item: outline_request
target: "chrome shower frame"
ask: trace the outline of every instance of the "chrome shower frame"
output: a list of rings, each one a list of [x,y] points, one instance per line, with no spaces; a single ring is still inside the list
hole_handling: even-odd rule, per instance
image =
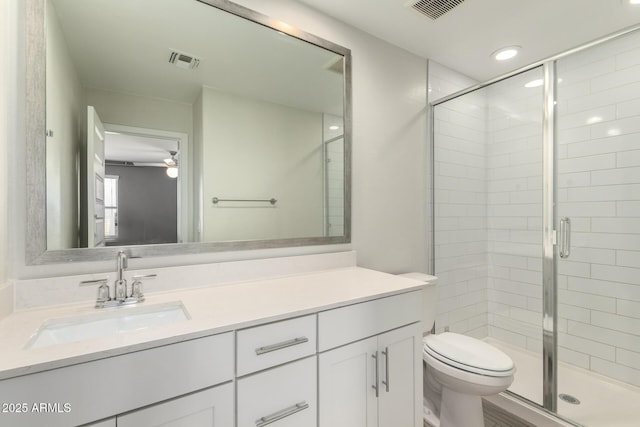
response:
[[[640,30],[640,25],[635,25],[578,47],[545,59],[429,103],[430,167],[430,188],[431,192],[430,203],[431,249],[429,264],[430,274],[435,275],[435,155],[434,110],[436,106],[542,66],[544,78],[543,97],[543,127],[542,131],[543,167],[543,210],[542,215],[543,237],[542,241],[543,289],[542,325],[543,345],[543,402],[542,406],[510,391],[505,392],[528,405],[533,405],[556,417],[575,425],[570,419],[557,414],[557,402],[558,398],[557,385],[558,381],[557,328],[557,294],[556,277],[558,256],[557,197],[556,166],[557,162],[556,119],[556,63],[560,59],[628,34]]]

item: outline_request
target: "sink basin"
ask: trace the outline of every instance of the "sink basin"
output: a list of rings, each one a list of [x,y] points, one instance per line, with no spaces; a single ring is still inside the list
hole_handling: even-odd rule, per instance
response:
[[[39,348],[64,343],[75,342],[95,338],[109,336],[126,332],[148,329],[190,319],[188,314],[181,301],[148,306],[122,307],[103,309],[104,311],[74,317],[46,320],[27,343],[26,348]]]

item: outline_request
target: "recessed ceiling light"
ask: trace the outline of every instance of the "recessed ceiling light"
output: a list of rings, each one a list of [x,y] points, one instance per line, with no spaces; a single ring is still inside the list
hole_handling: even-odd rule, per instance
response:
[[[335,125],[333,125],[328,128],[331,130],[338,130],[339,128],[339,126]]]
[[[537,80],[533,80],[525,84],[525,87],[528,88],[533,88],[542,86],[544,82],[543,79],[535,79]]]
[[[640,5],[640,0],[629,0],[629,3],[632,5]]]
[[[494,52],[491,56],[496,60],[501,61],[510,59],[516,56],[520,50],[520,46],[507,46],[509,47],[504,47]]]

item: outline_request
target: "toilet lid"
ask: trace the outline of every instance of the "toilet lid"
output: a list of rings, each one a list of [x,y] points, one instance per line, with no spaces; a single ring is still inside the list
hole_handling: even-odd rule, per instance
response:
[[[477,339],[456,333],[445,332],[440,334],[431,334],[424,338],[424,350],[433,357],[444,363],[467,371],[484,375],[502,377],[511,375],[516,371],[512,360],[506,354],[494,347]]]

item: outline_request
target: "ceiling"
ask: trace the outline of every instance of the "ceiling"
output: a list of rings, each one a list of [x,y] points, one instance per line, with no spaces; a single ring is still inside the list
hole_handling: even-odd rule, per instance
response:
[[[204,87],[311,111],[328,112],[341,115],[343,106],[343,76],[333,68],[342,65],[340,55],[199,2],[191,0],[102,0],[51,0],[46,11],[58,20],[74,68],[83,87],[131,94],[192,104]],[[194,69],[180,68],[168,62],[172,51],[198,58],[200,64]]]
[[[139,166],[155,166],[166,167],[164,160],[171,157],[171,152],[175,152],[179,158],[179,142],[172,139],[158,138],[147,136],[107,131],[105,137],[105,159],[113,161],[132,162]]]
[[[640,23],[640,5],[630,5],[628,0],[467,0],[436,20],[432,20],[410,8],[417,1],[395,0],[297,0],[322,12],[420,56],[431,59],[479,81],[485,81],[618,31]],[[522,46],[520,54],[512,60],[498,62],[490,58],[491,54],[498,49],[510,45]]]
[[[342,122],[343,92],[342,56],[333,52],[193,0],[163,0],[160,8],[158,0],[52,0],[46,4],[50,22],[57,22],[69,55],[72,67],[83,87],[189,104],[193,104],[201,93],[203,87],[310,111],[331,113]],[[137,165],[162,166],[170,151],[179,151],[177,141],[111,132],[107,136],[105,155],[108,160],[133,162]],[[172,51],[199,58],[198,67],[182,68],[168,62]],[[56,33],[51,30],[47,35],[52,38]]]

